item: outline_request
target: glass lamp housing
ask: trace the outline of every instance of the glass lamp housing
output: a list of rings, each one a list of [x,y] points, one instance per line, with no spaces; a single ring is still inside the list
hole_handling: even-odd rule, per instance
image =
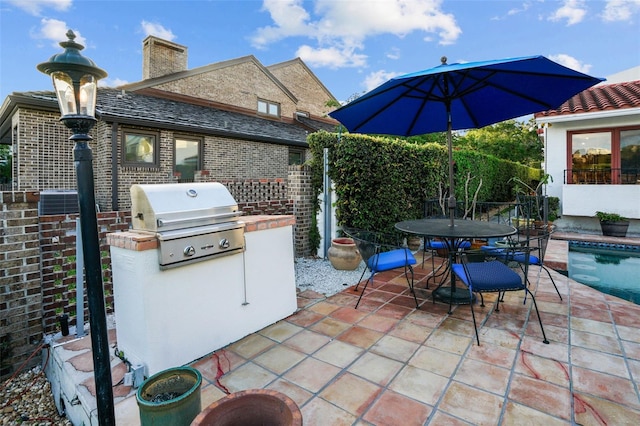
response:
[[[95,111],[97,95],[97,81],[107,76],[105,71],[97,67],[91,59],[82,56],[80,52],[84,47],[74,41],[75,35],[70,29],[66,35],[70,39],[59,44],[64,48],[64,52],[52,56],[48,62],[42,63],[37,66],[38,70],[51,76],[61,112],[63,118],[70,116],[87,116],[95,119]]]

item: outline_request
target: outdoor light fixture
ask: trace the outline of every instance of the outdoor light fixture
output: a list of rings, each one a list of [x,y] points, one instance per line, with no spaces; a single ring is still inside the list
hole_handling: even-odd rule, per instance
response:
[[[85,269],[91,336],[99,425],[115,425],[115,420],[109,350],[103,287],[94,187],[94,179],[91,149],[87,143],[93,139],[88,134],[95,124],[95,112],[98,80],[107,76],[105,71],[97,67],[93,61],[82,56],[80,52],[84,47],[74,41],[75,35],[70,29],[66,34],[69,40],[59,43],[65,50],[37,66],[38,70],[51,76],[62,116],[60,120],[74,133],[69,139],[75,142],[73,153],[76,172],[80,223]]]

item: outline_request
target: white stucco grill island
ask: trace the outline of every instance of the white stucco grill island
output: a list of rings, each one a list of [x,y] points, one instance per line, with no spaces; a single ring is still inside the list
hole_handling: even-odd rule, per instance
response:
[[[297,307],[294,265],[293,232],[294,216],[247,216],[240,219],[245,227],[245,251],[169,269],[162,269],[158,261],[159,242],[157,237],[150,233],[133,231],[109,234],[107,238],[111,250],[118,350],[123,352],[129,362],[143,366],[146,377],[168,368],[186,364],[240,339],[294,313]]]

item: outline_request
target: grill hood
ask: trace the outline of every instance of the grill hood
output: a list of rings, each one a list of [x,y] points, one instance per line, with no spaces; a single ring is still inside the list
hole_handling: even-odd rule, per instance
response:
[[[132,229],[155,232],[160,232],[223,223],[237,220],[240,215],[237,203],[224,185],[216,182],[206,183],[152,184],[144,185],[133,185],[130,189],[132,205]]]

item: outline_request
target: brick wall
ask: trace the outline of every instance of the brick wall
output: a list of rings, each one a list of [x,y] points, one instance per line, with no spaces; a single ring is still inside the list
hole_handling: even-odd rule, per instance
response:
[[[335,108],[326,107],[327,101],[335,99],[331,94],[317,78],[303,63],[300,59],[296,59],[268,67],[269,71],[274,75],[294,94],[298,101],[296,106],[297,110],[307,112],[316,117],[326,117],[327,113]]]
[[[289,150],[287,146],[268,144],[258,142],[209,136],[181,133],[165,130],[159,131],[160,147],[159,167],[121,166],[121,142],[123,130],[136,132],[134,130],[153,131],[158,129],[125,126],[119,126],[116,136],[117,149],[115,159],[111,154],[112,126],[99,124],[95,130],[99,141],[94,158],[96,178],[96,200],[103,211],[112,210],[111,192],[111,160],[118,162],[118,209],[123,210],[131,209],[130,188],[133,184],[177,183],[179,179],[173,171],[174,140],[176,136],[200,139],[204,145],[203,154],[203,171],[198,173],[203,176],[200,181],[236,182],[249,182],[267,179],[286,181]],[[237,202],[252,201],[239,194],[233,194]]]
[[[149,36],[143,42],[143,79],[148,79],[186,70],[187,66],[188,51],[187,47],[168,41],[159,39],[153,36]]]
[[[14,152],[18,154],[14,161],[16,165],[16,175],[14,180],[19,190],[38,191],[46,189],[72,189],[76,187],[75,173],[73,159],[73,142],[68,140],[71,134],[67,128],[59,122],[59,114],[30,109],[20,109],[12,118],[13,124],[17,129],[14,142]]]
[[[102,211],[113,211],[112,165],[117,164],[117,210],[130,210],[130,186],[136,184],[177,183],[180,177],[174,175],[173,164],[175,136],[199,139],[203,142],[203,170],[210,174],[208,179],[218,181],[249,181],[261,179],[286,180],[288,171],[289,146],[189,133],[177,133],[173,131],[135,126],[125,126],[100,121],[91,132],[94,140],[89,143],[92,150],[95,179],[96,201]],[[57,114],[21,108],[12,118],[15,130],[14,145],[16,154],[14,160],[17,169],[14,183],[17,189],[25,191],[40,191],[52,189],[75,189],[77,185],[73,157],[73,142],[69,141],[70,131],[60,122]],[[147,167],[121,165],[123,131],[156,132],[159,136],[159,165]],[[112,150],[112,143],[115,143],[115,155]],[[241,195],[237,201],[245,201]]]
[[[241,58],[216,64],[206,72],[193,75],[188,75],[182,78],[154,86],[154,88],[174,93],[206,99],[247,109],[253,111],[257,111],[257,102],[258,98],[278,103],[281,109],[280,113],[282,117],[292,118],[296,110],[296,103],[264,70],[262,66],[253,58]]]
[[[110,124],[99,120],[93,131],[95,134],[95,143],[91,143],[96,147],[92,147],[94,176],[94,183],[96,200],[102,211],[108,211],[113,210],[112,201],[112,161],[116,164],[120,164],[118,153],[112,160],[112,129],[115,127]]]
[[[77,273],[76,264],[76,224],[77,214],[71,215],[40,216],[40,240],[42,284],[42,322],[46,335],[58,331],[57,317],[63,314],[68,314],[71,325],[76,324],[76,314],[78,303],[76,299],[76,278]],[[111,270],[110,252],[106,240],[106,233],[128,230],[130,221],[130,212],[114,212],[98,213],[98,222],[101,260],[103,272],[103,284],[105,295],[106,314],[113,313],[113,288]],[[86,307],[86,289],[85,291],[85,324],[88,319],[88,311]]]
[[[1,192],[0,197],[0,346],[0,378],[5,378],[18,368],[41,343],[43,334],[42,320],[42,298],[40,282],[37,203],[39,194],[28,192]],[[38,357],[34,357],[26,368],[36,365],[39,361]]]
[[[312,224],[313,209],[314,201],[313,190],[311,184],[311,172],[310,167],[303,165],[289,167],[288,188],[288,193],[293,205],[294,209],[293,213],[296,218],[296,223],[294,227],[294,242],[295,252],[297,256],[309,256],[313,251],[309,241],[309,234]]]

